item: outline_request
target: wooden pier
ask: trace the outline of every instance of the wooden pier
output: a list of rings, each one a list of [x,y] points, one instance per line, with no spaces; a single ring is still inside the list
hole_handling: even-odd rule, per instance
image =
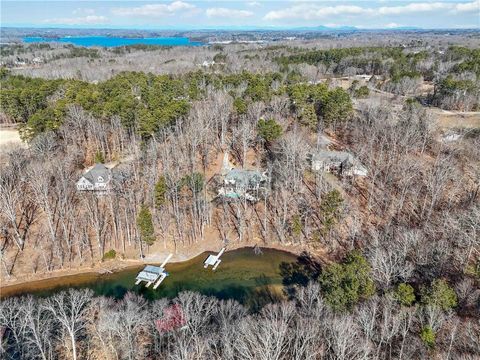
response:
[[[213,265],[212,270],[216,270],[216,269],[221,262],[220,258],[223,253],[224,253],[225,249],[223,247],[217,255],[209,255],[207,259],[205,260],[204,264],[204,268],[208,268],[209,265]]]
[[[160,266],[148,265],[137,275],[135,285],[139,285],[142,281],[146,282],[146,287],[148,287],[154,283],[153,289],[157,289],[158,287],[169,274],[165,270],[165,266],[174,254],[169,254],[165,260]]]

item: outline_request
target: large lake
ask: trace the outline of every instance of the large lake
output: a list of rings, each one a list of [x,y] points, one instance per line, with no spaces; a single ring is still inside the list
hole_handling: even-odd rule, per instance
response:
[[[90,288],[98,295],[103,295],[118,298],[123,297],[128,290],[142,295],[149,300],[165,297],[174,297],[181,291],[190,290],[217,297],[221,299],[235,299],[247,305],[255,307],[260,306],[262,302],[269,302],[282,294],[282,277],[280,273],[280,264],[295,262],[298,258],[293,254],[282,251],[270,249],[262,249],[262,254],[256,255],[251,247],[225,252],[221,263],[215,271],[203,268],[203,262],[209,253],[204,253],[188,261],[177,263],[166,264],[166,271],[170,274],[157,289],[147,288],[143,285],[135,285],[135,277],[143,266],[137,266],[111,274],[101,275],[97,273],[91,273],[61,277],[4,287],[2,291],[2,297],[29,294],[40,296],[47,296],[59,291],[69,288]]]
[[[59,42],[70,43],[79,46],[92,47],[90,46],[111,47],[134,45],[138,44],[147,45],[174,46],[198,46],[203,44],[200,42],[190,41],[190,38],[180,37],[166,37],[144,38],[130,38],[118,37],[96,36],[87,36],[83,37],[64,37],[56,38],[34,37],[26,37],[22,40],[27,43],[50,42]]]

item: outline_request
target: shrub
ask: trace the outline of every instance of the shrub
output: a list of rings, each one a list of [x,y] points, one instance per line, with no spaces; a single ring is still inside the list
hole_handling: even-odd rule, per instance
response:
[[[436,345],[435,344],[436,335],[432,328],[428,326],[426,326],[421,330],[420,337],[424,343],[427,347],[432,348]]]
[[[241,98],[235,98],[234,103],[233,101],[233,106],[235,110],[235,112],[239,115],[246,114],[247,110],[247,105],[246,101]]]
[[[102,260],[106,260],[115,259],[116,257],[116,251],[114,249],[110,249],[112,250],[107,251],[103,256]]]
[[[423,304],[433,306],[437,306],[442,309],[445,310],[451,309],[457,305],[457,297],[455,292],[448,284],[445,280],[437,279],[432,282],[431,288],[423,288],[421,296]]]
[[[297,214],[295,215],[293,215],[291,221],[291,230],[293,235],[298,236],[302,233],[303,227],[301,217]]]
[[[97,151],[95,154],[94,161],[95,159],[95,163],[104,163],[105,161],[105,159],[103,153],[101,151]]]
[[[411,306],[414,302],[416,298],[415,296],[413,287],[409,284],[401,283],[396,288],[394,292],[394,298],[402,305],[407,306]]]
[[[368,87],[366,86],[361,86],[361,87],[355,90],[354,95],[357,98],[364,98],[368,97],[370,92]]]

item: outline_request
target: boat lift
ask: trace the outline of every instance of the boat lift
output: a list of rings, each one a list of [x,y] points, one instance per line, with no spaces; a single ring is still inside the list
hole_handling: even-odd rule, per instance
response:
[[[135,285],[139,285],[143,280],[148,284],[144,285],[148,288],[153,282],[154,284],[153,289],[155,290],[163,281],[169,274],[165,270],[165,266],[174,254],[169,254],[165,260],[160,266],[148,265],[137,275]]]
[[[216,270],[216,269],[221,262],[220,258],[226,249],[227,248],[222,248],[218,254],[216,255],[209,255],[207,259],[205,260],[204,264],[204,268],[208,268],[209,265],[213,265],[212,270]]]

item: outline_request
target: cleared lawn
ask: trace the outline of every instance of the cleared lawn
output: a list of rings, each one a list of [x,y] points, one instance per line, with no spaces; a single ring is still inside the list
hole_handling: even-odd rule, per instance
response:
[[[0,149],[2,149],[5,147],[9,147],[16,144],[22,144],[22,142],[20,138],[18,130],[14,129],[0,129]]]

